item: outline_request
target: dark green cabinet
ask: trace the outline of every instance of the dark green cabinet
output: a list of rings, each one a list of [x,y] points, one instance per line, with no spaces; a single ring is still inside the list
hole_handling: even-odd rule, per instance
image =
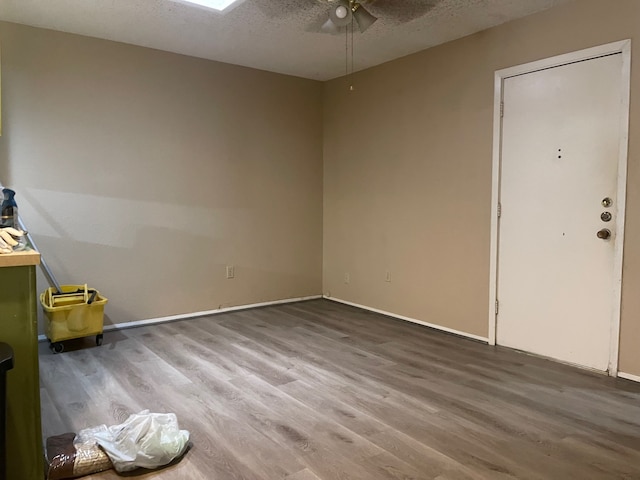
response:
[[[14,368],[7,373],[7,478],[25,480],[42,480],[44,476],[44,466],[41,424],[37,329],[37,300],[35,264],[22,266],[0,266],[0,341],[10,345],[14,352]]]

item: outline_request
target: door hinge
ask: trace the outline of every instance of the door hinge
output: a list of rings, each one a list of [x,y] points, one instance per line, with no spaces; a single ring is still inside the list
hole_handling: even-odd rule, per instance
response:
[[[497,217],[500,218],[501,216],[502,209],[501,206],[501,202],[498,202],[497,211]]]
[[[504,115],[504,102],[501,102],[500,105],[500,117],[502,118]]]
[[[496,298],[495,305],[495,314],[497,317],[499,310],[499,302]]]

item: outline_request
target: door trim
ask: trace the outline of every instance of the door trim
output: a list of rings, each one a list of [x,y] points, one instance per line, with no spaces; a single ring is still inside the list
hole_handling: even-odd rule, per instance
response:
[[[636,382],[640,382],[640,376],[629,374],[622,372],[618,372],[618,377]]]
[[[494,77],[494,96],[491,219],[489,315],[488,341],[490,345],[496,345],[496,335],[497,313],[496,315],[499,222],[498,216],[501,158],[502,126],[501,107],[503,96],[503,85],[506,78],[617,53],[622,53],[622,106],[620,120],[620,136],[618,166],[618,185],[617,196],[618,208],[614,246],[614,273],[613,308],[611,314],[611,343],[609,349],[609,357],[608,374],[617,377],[618,364],[622,282],[624,231],[626,204],[627,171],[631,60],[631,39],[620,41],[557,56],[496,71]]]

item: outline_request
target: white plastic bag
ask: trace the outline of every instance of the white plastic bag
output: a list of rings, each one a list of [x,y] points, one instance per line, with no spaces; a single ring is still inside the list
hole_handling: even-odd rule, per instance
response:
[[[153,469],[167,464],[183,454],[187,447],[189,440],[189,432],[185,430],[180,430],[175,414],[171,413],[167,414],[151,413],[147,410],[131,415],[123,424],[107,427],[103,425],[83,430],[78,433],[75,443],[97,442],[108,455],[115,469],[120,473],[133,470],[139,467]]]

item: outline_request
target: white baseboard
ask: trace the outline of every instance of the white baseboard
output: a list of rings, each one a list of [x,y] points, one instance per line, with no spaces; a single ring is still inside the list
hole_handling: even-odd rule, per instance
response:
[[[149,325],[165,323],[174,321],[218,314],[235,311],[275,305],[281,304],[292,303],[323,298],[322,295],[310,296],[284,299],[265,302],[228,307],[205,311],[195,312],[135,321],[108,325],[104,325],[104,332],[108,331],[119,330]],[[43,342],[48,340],[45,335],[38,335],[38,341]]]
[[[488,344],[488,338],[452,329],[420,320],[404,316],[378,309],[358,304],[337,298],[324,295],[323,298],[340,303],[381,314],[409,322],[419,324],[431,328],[464,337],[483,342]]]
[[[618,372],[617,375],[618,377],[629,380],[637,382],[640,382],[640,376],[629,374],[622,372]]]

